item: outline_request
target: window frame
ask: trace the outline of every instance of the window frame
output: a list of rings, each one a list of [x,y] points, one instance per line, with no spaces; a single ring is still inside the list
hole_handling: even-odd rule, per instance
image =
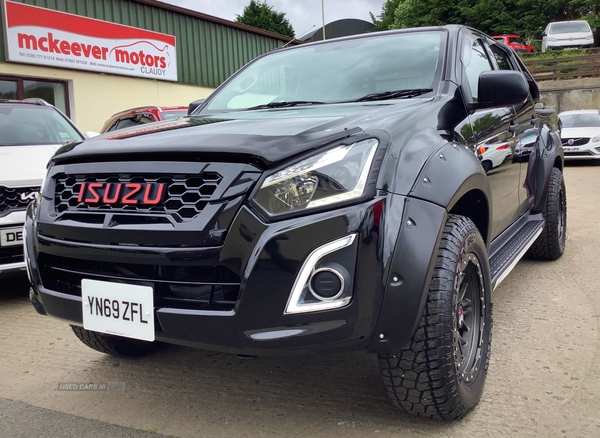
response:
[[[64,80],[60,80],[44,78],[31,77],[27,77],[3,74],[0,73],[0,80],[16,82],[17,84],[17,100],[21,100],[25,99],[25,90],[24,81],[30,81],[43,82],[53,84],[61,84],[64,86],[65,102],[65,111],[61,110],[70,120],[71,114],[70,110],[71,105],[69,93],[69,86],[68,81]]]

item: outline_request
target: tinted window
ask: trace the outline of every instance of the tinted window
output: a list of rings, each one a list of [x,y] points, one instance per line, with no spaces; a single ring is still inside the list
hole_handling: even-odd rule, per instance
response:
[[[11,145],[20,145],[63,144],[73,141],[78,141],[83,140],[82,136],[76,130],[58,111],[51,107],[46,107],[30,105],[4,105],[0,104],[0,146]]]
[[[142,115],[137,115],[139,116],[130,117],[118,120],[108,131],[113,131],[122,129],[143,124],[154,122],[155,120],[149,117]]]
[[[279,100],[291,101],[296,100],[334,102],[354,100],[371,93],[413,88],[435,88],[435,77],[441,67],[440,45],[445,32],[412,32],[408,33],[329,42],[282,51],[275,51],[249,65],[228,83],[207,106],[208,111],[246,108]]]
[[[477,39],[472,45],[466,47],[463,56],[463,64],[473,100],[475,103],[477,100],[477,91],[479,76],[482,72],[492,70],[491,66],[486,53]]]
[[[526,45],[525,41],[523,39],[519,38],[511,38],[510,37],[509,42],[515,44]]]
[[[600,127],[600,114],[592,113],[583,113],[577,114],[560,115],[560,119],[562,123],[563,128],[590,127]]]
[[[512,70],[511,63],[510,65],[509,59],[506,53],[499,48],[492,45],[491,50],[491,51],[493,55],[498,66],[499,71],[500,70]]]
[[[583,21],[575,21],[571,22],[567,22],[555,23],[551,24],[550,29],[550,34],[556,34],[576,32],[590,32],[590,29],[588,23]]]

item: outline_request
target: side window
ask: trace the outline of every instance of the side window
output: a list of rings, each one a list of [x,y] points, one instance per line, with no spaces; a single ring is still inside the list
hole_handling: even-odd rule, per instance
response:
[[[497,66],[498,70],[512,70],[514,69],[510,63],[508,55],[501,49],[496,46],[492,45],[493,46],[489,47]]]
[[[465,45],[463,51],[463,63],[465,75],[469,86],[473,102],[477,102],[478,85],[479,75],[483,72],[493,70],[485,50],[478,40],[476,40],[470,45]]]

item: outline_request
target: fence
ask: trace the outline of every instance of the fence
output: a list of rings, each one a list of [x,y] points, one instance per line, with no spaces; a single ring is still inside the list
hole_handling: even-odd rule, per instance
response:
[[[536,81],[541,81],[561,79],[574,79],[588,77],[600,77],[600,47],[593,49],[585,49],[583,55],[565,56],[550,58],[527,59],[531,57],[538,56],[540,54],[526,55],[522,55],[522,60]]]

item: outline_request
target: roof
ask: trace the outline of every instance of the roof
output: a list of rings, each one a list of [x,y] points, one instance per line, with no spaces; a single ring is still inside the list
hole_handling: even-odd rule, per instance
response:
[[[246,31],[252,33],[261,35],[280,40],[292,44],[300,44],[304,42],[303,40],[286,36],[251,26],[224,19],[192,10],[155,0],[130,0],[135,2],[186,15],[198,18],[207,21]]]

